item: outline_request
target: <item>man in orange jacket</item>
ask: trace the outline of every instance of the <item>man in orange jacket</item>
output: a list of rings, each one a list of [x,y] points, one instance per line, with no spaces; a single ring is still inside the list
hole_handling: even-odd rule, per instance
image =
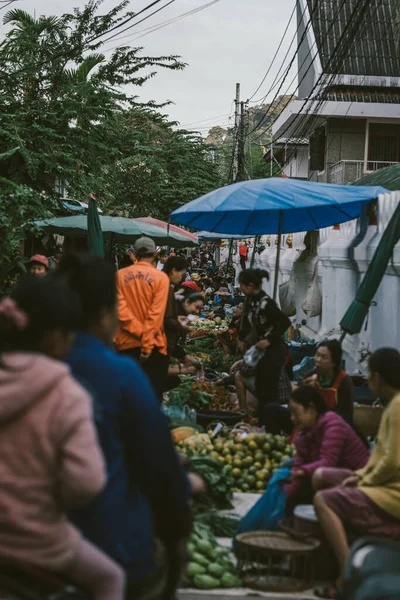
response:
[[[248,257],[248,251],[247,242],[243,241],[239,247],[240,262],[242,270],[246,270],[246,265]]]
[[[168,372],[167,342],[164,330],[164,320],[169,290],[169,280],[166,274],[156,268],[155,263],[157,252],[155,242],[146,236],[135,241],[134,250],[137,259],[136,263],[117,272],[118,307],[119,325],[114,341],[117,351],[128,355],[140,361],[142,367],[147,374],[160,400],[165,389]]]

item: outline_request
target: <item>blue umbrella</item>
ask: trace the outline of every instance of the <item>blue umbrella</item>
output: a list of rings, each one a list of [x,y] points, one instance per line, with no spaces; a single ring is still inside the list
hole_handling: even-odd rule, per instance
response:
[[[196,233],[199,239],[199,240],[206,241],[210,241],[217,240],[226,239],[233,240],[231,239],[238,240],[245,239],[251,236],[241,235],[235,235],[229,234],[219,233],[204,231],[200,231]]]
[[[343,186],[281,178],[268,178],[241,182],[218,189],[197,199],[187,203],[171,213],[171,220],[179,224],[212,232],[250,236],[267,234],[290,233],[319,229],[350,220],[359,217],[364,203],[388,191],[381,186]],[[281,212],[283,212],[282,229],[278,228]]]
[[[379,186],[343,186],[282,178],[268,178],[241,182],[218,189],[186,204],[171,213],[170,217],[173,222],[195,228],[215,232],[251,236],[257,235],[290,233],[320,229],[360,217],[365,204],[388,190]],[[276,300],[280,253],[280,242],[278,248],[274,287],[274,297]]]

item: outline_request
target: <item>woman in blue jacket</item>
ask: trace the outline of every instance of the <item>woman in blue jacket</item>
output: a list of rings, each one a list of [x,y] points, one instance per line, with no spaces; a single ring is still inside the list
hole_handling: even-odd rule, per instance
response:
[[[108,483],[102,495],[84,509],[73,511],[71,518],[87,538],[126,568],[129,585],[128,595],[138,599],[157,578],[154,542],[156,535],[168,549],[169,554],[177,556],[177,550],[190,533],[191,522],[188,504],[191,486],[174,449],[167,423],[149,381],[139,365],[129,357],[118,355],[110,348],[117,323],[115,273],[113,267],[96,256],[69,256],[61,263],[58,276],[63,276],[80,297],[84,316],[81,331],[77,333],[75,343],[67,361],[74,375],[92,394],[95,405],[95,418],[99,440],[107,465]]]

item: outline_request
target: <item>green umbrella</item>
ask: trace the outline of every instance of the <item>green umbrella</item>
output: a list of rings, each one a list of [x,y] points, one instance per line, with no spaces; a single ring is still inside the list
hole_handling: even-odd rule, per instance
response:
[[[370,306],[385,273],[394,248],[400,238],[400,205],[399,203],[387,227],[384,232],[361,284],[357,292],[356,297],[345,314],[340,323],[342,329],[344,333],[343,338],[346,333],[353,335],[360,332]]]
[[[140,237],[144,235],[152,238],[159,245],[170,245],[174,247],[185,247],[198,245],[194,241],[192,242],[185,237],[177,233],[171,231],[169,232],[163,228],[142,221],[120,217],[112,217],[99,215],[100,224],[104,241],[111,240],[116,243],[127,244],[132,244]],[[48,233],[74,237],[88,237],[88,217],[85,215],[77,215],[78,216],[63,217],[31,222],[32,225]]]
[[[88,246],[90,252],[104,258],[104,245],[102,232],[99,214],[97,209],[96,202],[94,197],[91,193],[88,198],[89,201],[88,206],[87,225],[88,239]]]

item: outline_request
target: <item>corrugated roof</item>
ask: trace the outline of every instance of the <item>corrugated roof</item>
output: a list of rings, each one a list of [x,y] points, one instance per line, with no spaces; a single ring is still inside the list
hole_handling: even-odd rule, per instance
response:
[[[339,64],[334,59],[334,68],[328,63],[331,57],[359,0],[346,0],[338,13],[339,0],[307,0],[310,13],[312,17],[313,27],[320,55],[323,70],[330,74],[339,74],[394,77],[400,77],[400,60],[397,47],[396,16],[394,5],[394,0],[370,0],[368,7],[361,17],[359,22],[354,18],[351,22],[356,25],[352,30],[348,29],[350,41],[350,48],[345,57]]]
[[[400,164],[391,166],[385,168],[379,169],[367,175],[356,181],[353,185],[368,185],[375,186],[379,185],[384,187],[391,191],[396,191],[400,190]]]

